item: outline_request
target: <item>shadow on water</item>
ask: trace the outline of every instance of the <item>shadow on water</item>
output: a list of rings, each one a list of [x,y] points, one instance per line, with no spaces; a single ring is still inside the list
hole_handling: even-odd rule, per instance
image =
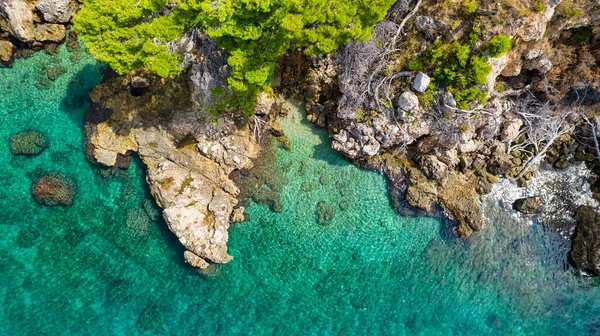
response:
[[[95,87],[98,82],[98,78],[101,78],[104,67],[99,67],[96,65],[86,65],[76,74],[72,77],[67,87],[66,93],[63,99],[61,100],[59,109],[69,114],[70,118],[78,125],[83,125],[84,115],[91,102],[89,94],[91,90]]]

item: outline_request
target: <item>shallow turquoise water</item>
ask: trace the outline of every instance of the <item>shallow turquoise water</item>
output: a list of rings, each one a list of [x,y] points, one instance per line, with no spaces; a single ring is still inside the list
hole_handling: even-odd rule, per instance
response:
[[[591,280],[578,278],[564,263],[568,244],[540,225],[526,226],[501,213],[489,213],[491,221],[483,232],[467,240],[457,240],[438,219],[399,217],[390,207],[385,181],[380,175],[355,168],[331,151],[324,132],[310,126],[296,109],[283,124],[292,144],[292,151],[278,150],[278,164],[289,180],[283,192],[284,212],[272,213],[262,204],[249,207],[250,220],[230,228],[231,263],[212,268],[208,274],[200,274],[181,263],[182,249],[161,220],[133,230],[127,223],[128,214],[139,215],[143,200],[149,197],[141,163],[135,161],[130,169],[104,177],[85,160],[82,147],[82,123],[87,91],[100,80],[100,66],[86,56],[73,64],[63,49],[56,60],[42,52],[27,60],[17,60],[13,69],[0,69],[0,274],[0,335],[77,334],[120,335],[153,334],[186,335],[239,334],[392,335],[541,335],[600,335],[600,291]],[[68,208],[48,208],[37,205],[28,192],[35,176],[55,170],[75,179],[79,190],[74,205]],[[29,128],[47,134],[51,145],[41,156],[30,158],[12,156],[7,145],[9,135]],[[41,66],[61,62],[70,69],[45,91],[35,87]],[[337,206],[343,200],[350,206],[345,212],[338,208],[333,222],[325,227],[316,223],[316,204],[323,199]],[[302,191],[302,183],[312,183],[312,191]]]

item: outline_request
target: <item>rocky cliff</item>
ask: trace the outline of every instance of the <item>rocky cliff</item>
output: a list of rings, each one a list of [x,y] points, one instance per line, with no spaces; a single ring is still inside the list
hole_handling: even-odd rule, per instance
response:
[[[474,9],[459,1],[398,1],[385,19],[376,26],[371,41],[351,42],[329,57],[309,61],[304,91],[314,116],[309,119],[329,128],[334,148],[359,165],[381,171],[389,177],[393,186],[402,190],[411,205],[430,212],[436,202],[457,222],[456,233],[463,238],[483,228],[480,197],[492,191],[492,185],[505,177],[524,187],[535,174],[535,166],[545,159],[559,169],[577,161],[587,161],[590,168],[596,167],[598,154],[594,147],[597,123],[599,77],[597,72],[600,61],[599,36],[600,8],[581,1],[474,2]],[[453,95],[460,93],[456,89],[430,84],[440,69],[420,64],[441,41],[459,41],[472,50],[481,50],[490,68],[484,83],[473,87],[488,97],[459,107]],[[510,37],[513,43],[508,53],[495,58],[490,56],[485,42],[500,34]]]

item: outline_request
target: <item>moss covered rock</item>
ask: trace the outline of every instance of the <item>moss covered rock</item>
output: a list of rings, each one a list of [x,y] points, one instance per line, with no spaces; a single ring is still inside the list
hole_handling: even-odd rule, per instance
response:
[[[48,142],[45,136],[41,132],[33,131],[24,131],[11,136],[9,142],[10,150],[12,154],[17,155],[35,156],[41,154],[48,146]]]
[[[317,222],[321,225],[328,225],[334,218],[336,214],[336,208],[327,201],[323,200],[318,202],[316,208],[316,212]]]
[[[68,206],[73,203],[76,192],[75,183],[70,179],[58,173],[51,173],[41,176],[32,186],[31,193],[37,202],[43,205],[52,206],[61,205]]]

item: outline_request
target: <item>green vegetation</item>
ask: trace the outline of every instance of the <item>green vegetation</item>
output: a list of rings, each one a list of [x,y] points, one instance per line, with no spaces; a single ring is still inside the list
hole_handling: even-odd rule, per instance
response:
[[[166,0],[88,0],[75,18],[75,28],[86,43],[89,50],[97,59],[109,64],[118,74],[145,67],[163,77],[180,72],[179,63],[175,54],[168,52],[166,43],[175,38],[184,30],[184,26],[175,22],[172,17],[164,16],[153,18],[153,13],[164,7]]]
[[[475,13],[478,5],[477,0],[465,0],[463,6],[463,11],[466,15],[470,15]]]
[[[487,98],[487,93],[481,91],[475,87],[486,83],[486,79],[492,68],[487,63],[487,58],[472,50],[470,46],[457,41],[444,42],[438,39],[431,48],[421,56],[421,60],[425,65],[434,69],[432,75],[435,83],[444,87],[450,92],[452,92],[459,108],[463,109],[467,109],[470,102],[477,100],[484,105]]]
[[[377,111],[375,110],[366,111],[362,109],[359,110],[355,112],[355,116],[356,120],[363,122],[371,123],[373,119],[377,116]]]
[[[544,1],[540,0],[538,1],[537,1],[533,8],[535,12],[540,12],[545,9],[545,5]]]
[[[506,35],[502,34],[498,34],[493,37],[483,48],[491,57],[499,57],[503,55],[508,51],[509,51],[512,45],[512,41],[510,37]]]
[[[241,108],[246,112],[251,113],[258,93],[268,88],[272,78],[276,59],[290,49],[301,48],[309,55],[329,53],[339,46],[352,40],[365,40],[370,37],[372,28],[384,15],[395,0],[376,0],[368,2],[361,0],[221,0],[216,7],[214,0],[183,0],[167,14],[162,14],[168,0],[88,0],[75,19],[75,26],[91,52],[100,60],[109,64],[116,72],[123,73],[145,67],[162,76],[175,75],[181,71],[180,64],[177,54],[168,50],[167,43],[191,28],[198,28],[218,41],[219,46],[229,51],[228,63],[232,70],[227,82],[236,96],[229,103]]]
[[[590,26],[585,26],[583,27],[575,28],[571,30],[571,35],[569,39],[569,40],[572,44],[576,44],[579,45],[588,43],[592,40],[593,36],[593,28]]]

